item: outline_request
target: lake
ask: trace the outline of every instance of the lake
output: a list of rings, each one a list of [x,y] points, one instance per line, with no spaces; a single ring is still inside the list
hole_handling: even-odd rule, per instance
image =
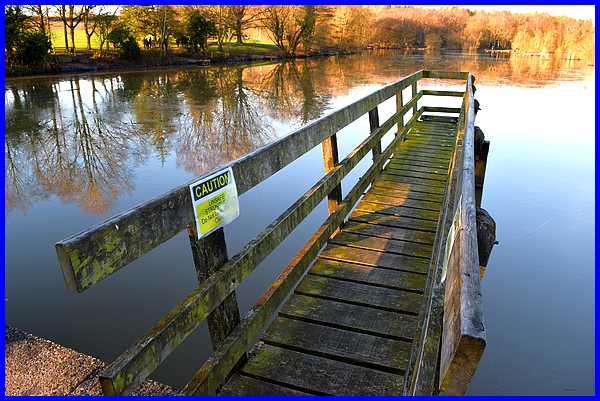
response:
[[[482,205],[496,219],[498,244],[494,247],[482,285],[487,347],[469,390],[469,394],[594,394],[594,189],[595,69],[587,64],[534,57],[506,58],[462,54],[412,55],[391,51],[374,51],[361,54],[258,65],[201,67],[154,71],[10,79],[5,83],[5,280],[6,323],[109,362],[125,350],[197,285],[188,236],[183,232],[85,292],[76,295],[66,288],[54,249],[54,243],[131,207],[161,194],[223,164],[233,160],[418,69],[469,71],[477,77],[477,98],[482,105],[476,121],[491,142]],[[225,229],[229,254],[234,255],[323,175],[321,150],[319,146],[241,197],[241,216]],[[274,251],[238,289],[238,302],[244,315],[294,254],[298,251],[328,213],[324,202]],[[152,375],[155,379],[177,387],[183,386],[213,350],[205,323]],[[366,115],[337,135],[342,159],[369,133]],[[368,166],[364,160],[342,183],[344,196]],[[381,122],[393,113],[393,98],[381,107]]]

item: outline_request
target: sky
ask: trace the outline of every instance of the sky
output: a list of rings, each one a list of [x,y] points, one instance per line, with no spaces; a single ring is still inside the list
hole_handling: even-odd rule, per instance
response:
[[[566,16],[578,19],[585,19],[595,22],[595,5],[460,5],[461,8],[468,8],[473,10],[494,11],[501,11],[505,10],[515,13],[536,13],[534,12],[546,13],[559,16],[560,15]],[[452,5],[435,5],[423,6],[417,5],[417,7],[430,8],[452,7]],[[107,6],[105,7],[114,9],[115,6]],[[177,5],[177,0],[172,3]]]
[[[494,11],[509,11],[513,13],[536,13],[534,12],[546,13],[557,16],[565,16],[580,19],[595,21],[595,5],[460,5],[461,8],[468,8],[473,10]],[[418,7],[431,8],[450,7],[452,6],[433,5],[431,6],[420,6]]]

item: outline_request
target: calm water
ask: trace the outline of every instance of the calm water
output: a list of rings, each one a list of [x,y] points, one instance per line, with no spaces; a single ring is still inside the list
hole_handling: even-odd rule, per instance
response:
[[[6,323],[108,361],[124,351],[196,285],[188,239],[184,232],[80,295],[67,291],[54,252],[54,243],[130,207],[184,183],[202,173],[245,154],[330,111],[341,107],[420,68],[471,71],[477,76],[477,96],[483,108],[476,121],[491,142],[482,206],[496,218],[499,244],[494,249],[482,287],[488,345],[470,389],[470,394],[592,394],[594,385],[594,66],[535,59],[496,59],[463,55],[409,56],[386,52],[272,65],[223,67],[83,76],[8,80],[5,87]],[[318,147],[241,197],[241,217],[225,229],[230,252],[232,256],[322,176],[321,151]],[[244,314],[327,214],[323,202],[238,290],[238,301]],[[182,386],[213,350],[204,324],[163,365],[153,377],[175,386]],[[343,130],[339,137],[342,158],[365,137],[369,125],[365,117]],[[346,192],[368,165],[368,156],[343,183]],[[382,107],[381,122],[393,113],[393,100]]]

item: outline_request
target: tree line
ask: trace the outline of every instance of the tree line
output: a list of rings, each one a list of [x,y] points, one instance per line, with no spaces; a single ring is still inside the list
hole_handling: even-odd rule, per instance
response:
[[[85,32],[88,50],[92,49],[92,36],[97,36],[101,55],[111,44],[121,52],[124,57],[132,59],[139,57],[139,43],[153,43],[164,56],[175,46],[185,48],[194,53],[205,52],[211,39],[221,52],[226,41],[242,45],[247,38],[258,34],[267,38],[284,54],[290,56],[326,49],[349,50],[369,47],[438,50],[445,49],[475,52],[485,49],[508,50],[519,53],[553,54],[572,59],[594,58],[594,27],[592,22],[542,14],[513,14],[509,12],[484,12],[455,7],[451,8],[427,9],[409,6],[254,6],[244,5],[174,6],[162,5],[109,7],[89,5],[61,5],[47,6],[5,6],[6,34],[5,50],[8,61],[19,62],[29,61],[43,62],[49,50],[50,27],[53,21],[61,25],[66,51],[76,53],[75,30],[81,29]],[[31,52],[40,54],[33,58],[28,57]]]

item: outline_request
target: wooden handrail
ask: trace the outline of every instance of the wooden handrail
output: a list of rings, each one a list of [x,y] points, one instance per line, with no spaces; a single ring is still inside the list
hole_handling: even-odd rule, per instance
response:
[[[136,206],[101,223],[57,243],[56,250],[67,286],[74,291],[81,292],[138,258],[193,224],[194,220],[189,191],[190,182],[154,199]],[[315,121],[270,144],[263,147],[239,159],[204,174],[194,182],[224,168],[231,167],[235,177],[238,193],[241,195],[286,166],[331,136],[403,89],[415,83],[423,77],[423,71],[419,71],[409,76],[389,85],[353,103]]]
[[[444,110],[424,106],[425,111],[460,112],[456,138],[455,152],[451,162],[446,194],[435,243],[430,275],[425,293],[428,299],[424,306],[419,338],[420,344],[411,360],[412,382],[407,384],[406,395],[428,395],[440,392],[447,394],[464,394],[485,347],[485,333],[481,303],[479,267],[477,243],[474,174],[474,124],[475,116],[473,86],[474,78],[469,72],[466,77],[466,89],[461,108]],[[423,75],[445,78],[454,74],[432,74],[428,72]]]

